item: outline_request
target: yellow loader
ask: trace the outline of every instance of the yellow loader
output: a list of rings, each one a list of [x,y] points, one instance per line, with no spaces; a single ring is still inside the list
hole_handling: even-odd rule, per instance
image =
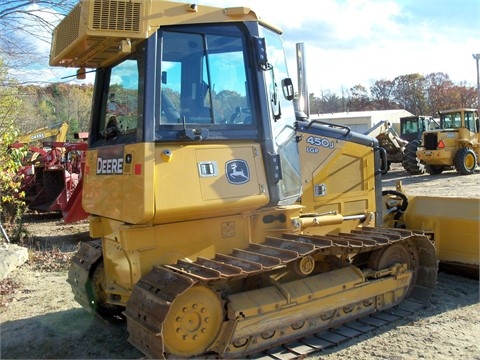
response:
[[[425,164],[426,171],[431,174],[441,174],[445,169],[454,168],[460,175],[470,175],[474,173],[480,161],[480,125],[477,109],[462,108],[458,109],[439,111],[440,119],[440,129],[424,132],[422,136],[422,146],[417,149],[417,156],[421,162]]]

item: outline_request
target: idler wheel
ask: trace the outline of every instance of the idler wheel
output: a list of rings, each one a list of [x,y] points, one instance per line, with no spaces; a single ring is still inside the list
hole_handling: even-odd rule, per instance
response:
[[[407,264],[408,269],[412,270],[412,258],[408,250],[404,245],[400,244],[394,244],[373,253],[369,261],[369,267],[375,270],[379,270],[387,268],[397,263],[403,264]]]
[[[194,356],[204,353],[217,337],[224,317],[222,304],[216,293],[210,289],[203,286],[194,286],[183,293],[174,300],[165,320],[163,326],[163,336],[165,349],[167,353],[184,356]]]

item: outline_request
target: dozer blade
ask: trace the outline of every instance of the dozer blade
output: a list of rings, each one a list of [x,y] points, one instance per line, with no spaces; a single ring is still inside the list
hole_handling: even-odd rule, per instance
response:
[[[416,196],[409,198],[409,205],[404,215],[404,220],[408,229],[417,229],[431,235],[434,242],[440,264],[440,268],[477,278],[479,277],[479,258],[480,220],[480,200],[472,198],[459,198]]]
[[[180,261],[176,264],[156,267],[138,281],[133,290],[125,312],[129,334],[129,341],[151,358],[155,358],[215,356],[221,358],[242,358],[292,341],[393,307],[410,298],[416,304],[427,301],[435,286],[438,270],[434,247],[428,238],[405,230],[373,228],[335,236],[310,236],[286,235],[282,238],[269,238],[263,243],[228,254],[217,254],[214,259],[200,259],[193,263]],[[356,265],[344,261],[350,255],[370,258]],[[310,271],[309,261],[314,261],[317,271]],[[329,262],[333,265],[324,271],[318,269],[328,267]]]

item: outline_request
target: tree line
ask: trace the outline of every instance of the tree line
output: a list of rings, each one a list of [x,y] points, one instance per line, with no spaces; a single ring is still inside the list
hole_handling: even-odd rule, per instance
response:
[[[32,85],[18,85],[16,91],[21,102],[16,122],[19,132],[24,133],[47,126],[65,122],[69,125],[69,140],[73,139],[76,132],[88,132],[93,92],[93,85],[89,84],[81,84],[54,83],[46,86]]]
[[[340,96],[329,91],[322,92],[318,98],[313,92],[309,96],[311,114],[318,114],[357,111],[404,109],[416,115],[424,115],[436,117],[439,110],[443,110],[466,107],[471,108],[477,108],[477,92],[475,87],[469,86],[464,82],[457,84],[452,81],[446,73],[436,72],[425,75],[416,73],[398,76],[391,80],[376,80],[368,88],[361,84],[356,85],[347,90],[343,89]]]
[[[438,110],[466,107],[477,108],[477,93],[475,88],[464,83],[454,84],[445,73],[432,73],[425,76],[418,74],[401,75],[392,80],[377,80],[368,88],[360,84],[343,91],[341,95],[328,91],[323,92],[318,98],[314,93],[310,93],[310,114],[317,114],[341,112],[404,109],[416,115],[426,115],[437,117]],[[24,133],[43,127],[65,122],[69,125],[69,139],[73,139],[73,134],[80,132],[88,132],[93,92],[93,84],[81,84],[55,83],[44,86],[36,85],[19,85],[13,83],[9,85],[17,97],[18,107],[14,115],[16,125],[19,132]]]

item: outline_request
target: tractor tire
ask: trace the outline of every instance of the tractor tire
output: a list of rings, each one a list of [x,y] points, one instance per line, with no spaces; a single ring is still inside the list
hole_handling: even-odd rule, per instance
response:
[[[422,141],[417,140],[413,140],[407,144],[405,148],[404,155],[402,163],[403,167],[409,174],[414,175],[419,175],[424,174],[426,170],[424,164],[417,158],[416,153]]]
[[[426,164],[425,166],[426,172],[430,174],[431,175],[436,175],[440,174],[444,171],[445,167],[442,165],[432,165]]]
[[[476,168],[477,162],[477,158],[475,153],[472,149],[464,147],[458,150],[455,156],[454,164],[456,171],[460,174],[465,175],[469,175],[473,174]]]

